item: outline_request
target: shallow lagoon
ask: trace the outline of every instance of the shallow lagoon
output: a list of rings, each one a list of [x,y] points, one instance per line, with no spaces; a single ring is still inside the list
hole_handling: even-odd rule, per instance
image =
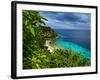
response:
[[[89,50],[78,45],[74,43],[65,41],[63,39],[57,38],[59,39],[56,39],[54,44],[58,47],[64,49],[69,49],[73,51],[78,52],[83,56],[86,58],[90,59],[90,51]]]

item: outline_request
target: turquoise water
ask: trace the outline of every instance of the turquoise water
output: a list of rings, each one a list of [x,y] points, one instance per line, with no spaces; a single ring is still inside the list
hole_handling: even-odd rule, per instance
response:
[[[55,40],[55,45],[60,48],[64,49],[68,49],[72,50],[76,52],[78,52],[83,56],[86,58],[90,59],[90,51],[88,49],[74,43],[65,41],[63,39],[59,38]]]

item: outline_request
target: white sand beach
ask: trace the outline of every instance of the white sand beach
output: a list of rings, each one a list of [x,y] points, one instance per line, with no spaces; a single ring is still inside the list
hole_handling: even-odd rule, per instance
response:
[[[46,40],[45,46],[49,48],[47,49],[51,52],[55,51],[53,50],[58,48],[52,43],[52,40]]]

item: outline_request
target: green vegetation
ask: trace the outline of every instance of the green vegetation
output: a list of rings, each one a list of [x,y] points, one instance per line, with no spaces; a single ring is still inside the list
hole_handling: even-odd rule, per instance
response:
[[[90,60],[87,59],[81,56],[79,53],[71,51],[71,50],[56,49],[52,52],[51,53],[45,45],[46,40],[50,39],[54,39],[58,36],[57,35],[45,22],[45,21],[49,21],[47,19],[40,15],[41,14],[37,11],[33,11],[23,10],[23,69],[36,69],[47,68],[64,67],[70,67],[85,66],[89,66],[90,64]]]

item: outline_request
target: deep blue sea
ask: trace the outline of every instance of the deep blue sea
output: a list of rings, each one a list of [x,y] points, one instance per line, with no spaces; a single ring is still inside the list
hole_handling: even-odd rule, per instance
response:
[[[82,55],[87,58],[90,58],[90,48],[91,44],[90,41],[91,43],[90,38],[91,40],[90,35],[90,30],[71,30],[67,29],[69,30],[65,29],[54,29],[55,32],[60,36],[55,42],[56,45],[65,49],[69,49],[67,48],[74,50],[72,51],[77,51],[78,52]]]

